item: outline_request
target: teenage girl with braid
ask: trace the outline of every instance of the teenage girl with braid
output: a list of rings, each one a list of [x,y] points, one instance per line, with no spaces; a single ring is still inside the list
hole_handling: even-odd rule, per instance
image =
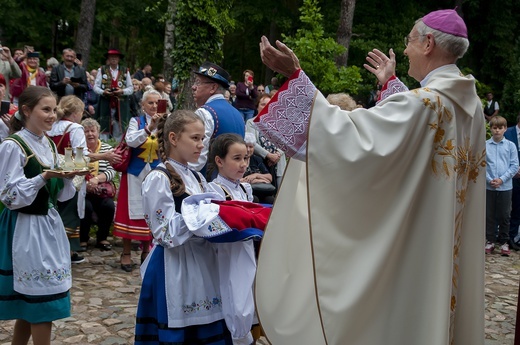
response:
[[[226,323],[232,335],[233,345],[248,345],[253,343],[253,337],[250,331],[252,326],[255,311],[253,293],[253,286],[256,270],[255,250],[253,240],[249,239],[242,241],[216,244],[220,281],[226,283],[221,284],[222,305]],[[213,171],[218,170],[218,175],[208,186],[209,190],[217,193],[227,200],[253,201],[252,189],[250,183],[240,183],[249,164],[248,150],[242,137],[235,134],[221,134],[210,143],[207,176],[213,176]]]
[[[159,120],[158,127],[159,152],[162,163],[147,175],[142,186],[144,217],[153,235],[155,245],[141,268],[143,280],[137,312],[135,339],[135,345],[162,344],[166,343],[185,344],[229,345],[233,342],[224,320],[219,282],[216,246],[205,239],[195,236],[187,229],[180,211],[182,200],[188,196],[205,192],[207,187],[204,177],[199,173],[189,169],[188,164],[197,162],[203,148],[204,124],[194,112],[180,109],[169,116],[164,116]]]

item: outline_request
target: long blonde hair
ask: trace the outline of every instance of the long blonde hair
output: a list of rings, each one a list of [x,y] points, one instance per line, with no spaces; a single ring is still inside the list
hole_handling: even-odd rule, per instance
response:
[[[172,131],[179,137],[187,125],[198,121],[203,122],[193,111],[187,110],[176,110],[171,115],[165,114],[159,119],[157,130],[159,153],[160,158],[165,165],[171,175],[170,187],[174,196],[179,196],[185,193],[185,184],[181,177],[170,164],[167,163],[171,148],[169,140],[169,135]]]
[[[61,98],[57,107],[57,112],[58,120],[68,117],[79,112],[83,112],[85,107],[84,103],[81,99],[76,96],[72,95],[68,95]]]

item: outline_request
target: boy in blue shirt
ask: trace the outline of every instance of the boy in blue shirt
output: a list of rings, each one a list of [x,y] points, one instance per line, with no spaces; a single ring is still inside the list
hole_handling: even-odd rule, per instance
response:
[[[517,150],[516,145],[512,142],[504,138],[504,133],[507,128],[507,123],[506,119],[500,116],[494,116],[489,123],[492,134],[492,138],[486,141],[487,164],[486,169],[486,238],[485,253],[490,254],[494,251],[496,241],[500,247],[501,255],[505,256],[509,256],[510,252],[509,245],[509,226],[512,196],[512,179],[518,171],[519,165]],[[496,230],[497,226],[499,227],[498,240],[497,242]]]

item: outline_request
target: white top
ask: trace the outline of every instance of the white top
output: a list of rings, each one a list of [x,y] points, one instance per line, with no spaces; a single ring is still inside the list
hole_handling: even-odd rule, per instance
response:
[[[199,171],[206,165],[209,149],[209,142],[213,135],[215,127],[213,117],[209,111],[201,107],[194,112],[201,118],[204,123],[205,131],[205,135],[203,141],[204,147],[201,152],[198,162],[194,164],[190,163],[189,165],[193,170]],[[205,104],[217,99],[222,99],[225,97],[221,94],[215,94],[208,98]]]
[[[220,289],[222,297],[222,306],[227,327],[231,333],[234,345],[248,345],[252,343],[253,339],[250,331],[253,321],[255,311],[253,293],[252,288],[256,272],[256,262],[253,240],[243,241],[244,242],[223,243],[217,244],[217,252],[220,283]],[[246,192],[243,190],[239,181],[232,181],[224,177],[219,174],[213,181],[208,184],[208,189],[219,194],[225,199],[226,193],[223,188],[231,195],[232,200],[253,201],[252,189],[249,183],[242,183]]]
[[[18,212],[13,238],[12,252],[13,258],[13,278],[14,290],[22,294],[35,295],[44,295],[60,293],[69,290],[71,286],[71,275],[70,248],[63,224],[56,208],[51,208],[46,215],[32,215]],[[26,156],[19,144],[12,140],[5,140],[0,146],[0,156],[3,160],[0,170],[0,200],[9,210],[15,210],[32,204],[35,199],[40,188],[44,188],[46,181],[39,175],[32,178],[27,178],[24,173],[24,166],[26,162]],[[36,156],[39,162],[47,168],[54,168],[55,158],[48,139],[44,137],[38,137],[26,130],[22,130],[17,133],[26,143]],[[73,197],[76,191],[71,179],[64,179],[64,187],[58,195],[58,201],[66,201]]]
[[[157,170],[153,170],[145,178],[142,185],[142,190],[144,217],[153,235],[155,244],[164,247],[166,295],[168,319],[168,327],[184,327],[192,325],[208,324],[223,319],[222,306],[222,299],[219,289],[218,265],[216,251],[216,246],[206,240],[195,236],[189,231],[184,222],[182,214],[175,212],[175,205],[168,176],[164,172]],[[202,187],[188,167],[172,160],[169,161],[184,181],[187,194],[196,194],[204,192],[206,182],[201,175]],[[145,272],[148,267],[144,267],[143,277],[146,278]],[[165,167],[163,163],[158,166]]]

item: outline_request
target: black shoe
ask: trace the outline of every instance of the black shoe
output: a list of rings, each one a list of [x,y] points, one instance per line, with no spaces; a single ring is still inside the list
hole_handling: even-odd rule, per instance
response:
[[[121,262],[121,269],[125,271],[126,272],[132,272],[133,268],[133,264],[132,263],[128,264],[122,264]],[[121,260],[123,256],[129,256],[132,254],[130,253],[122,253],[121,256]]]
[[[520,246],[516,243],[510,239],[509,244],[510,249],[515,250],[513,251],[518,251],[520,250]]]
[[[81,263],[85,261],[85,258],[79,255],[76,252],[72,254],[71,259],[71,263],[73,264],[77,264]]]
[[[108,243],[97,243],[95,247],[101,250],[102,251],[110,251],[112,249],[112,245]]]

